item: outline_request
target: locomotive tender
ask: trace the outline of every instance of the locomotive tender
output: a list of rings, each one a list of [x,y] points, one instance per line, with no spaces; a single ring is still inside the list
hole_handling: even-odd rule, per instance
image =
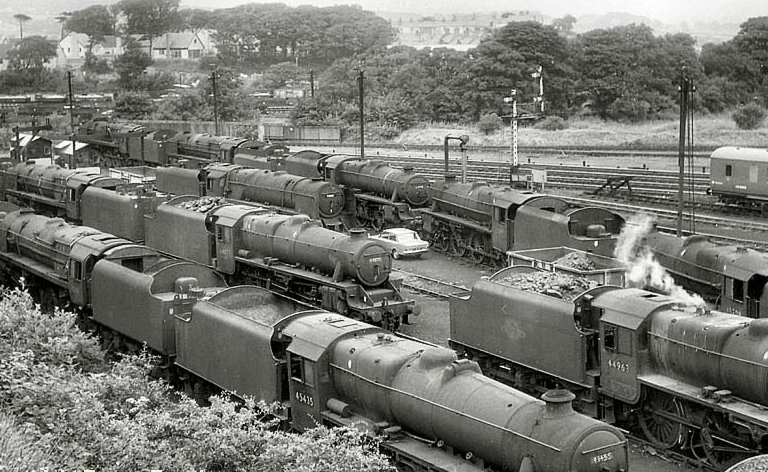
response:
[[[219,274],[198,264],[165,259],[152,249],[85,227],[78,227],[22,210],[5,215],[0,222],[0,267],[4,276],[28,277],[29,282],[58,294],[60,303],[68,299],[85,310],[112,346],[148,346],[164,357],[171,381],[199,393],[207,385],[283,406],[290,425],[300,431],[312,428],[319,422],[331,425],[356,425],[382,437],[382,447],[398,465],[415,470],[451,471],[516,470],[547,472],[618,472],[628,470],[626,441],[619,430],[573,412],[570,393],[554,390],[538,400],[483,376],[475,363],[459,359],[448,349],[397,337],[376,327],[321,310],[305,310],[298,304],[253,286],[226,287]]]
[[[578,207],[560,198],[526,191],[521,192],[508,187],[493,187],[484,182],[465,184],[459,183],[452,174],[431,184],[429,192],[432,207],[422,210],[423,232],[435,250],[452,254],[461,257],[467,256],[480,263],[486,261],[505,262],[507,251],[562,246],[591,252],[601,255],[612,256],[618,236],[625,220],[618,214],[596,207]]]
[[[578,410],[607,422],[634,420],[655,446],[661,449],[686,448],[715,467],[722,467],[748,454],[765,453],[768,448],[768,389],[768,320],[754,319],[697,308],[680,306],[667,296],[636,289],[602,286],[585,292],[572,301],[510,287],[501,282],[514,267],[500,271],[488,280],[479,281],[469,292],[450,298],[450,345],[478,362],[485,373],[526,391],[542,391],[557,383],[576,393]]]

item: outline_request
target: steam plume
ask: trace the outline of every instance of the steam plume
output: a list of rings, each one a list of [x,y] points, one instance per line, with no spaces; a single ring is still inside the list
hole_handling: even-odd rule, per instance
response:
[[[656,259],[652,252],[643,244],[643,240],[653,229],[653,218],[645,214],[639,214],[630,218],[620,234],[615,251],[615,257],[628,265],[627,277],[629,285],[655,291],[666,294],[676,302],[688,306],[704,307],[706,302],[698,295],[689,293],[675,283],[672,277]]]

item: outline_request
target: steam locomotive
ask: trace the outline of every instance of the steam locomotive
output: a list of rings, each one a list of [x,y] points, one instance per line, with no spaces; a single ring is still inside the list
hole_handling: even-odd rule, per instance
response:
[[[542,391],[554,385],[561,385],[576,393],[576,409],[607,422],[636,422],[643,433],[658,449],[684,448],[716,468],[722,468],[748,455],[767,452],[768,446],[768,398],[766,387],[768,376],[768,321],[680,305],[670,297],[638,289],[603,286],[585,292],[572,301],[514,288],[504,283],[505,278],[520,268],[514,267],[499,271],[489,279],[480,281],[468,292],[450,298],[450,345],[460,352],[477,361],[485,373],[526,391]]]
[[[206,200],[200,205],[195,197],[180,197],[170,203],[171,196],[134,184],[125,185],[119,180],[81,170],[67,170],[59,167],[18,164],[3,175],[1,194],[8,201],[23,206],[30,206],[50,216],[60,216],[133,241],[145,243],[168,254],[208,265],[225,275],[230,282],[256,284],[276,291],[289,292],[319,307],[380,324],[394,330],[412,313],[419,312],[412,301],[403,300],[398,281],[390,280],[391,256],[388,250],[359,233],[346,235],[320,227],[318,222],[301,215],[277,215],[263,207],[228,204],[220,200]],[[255,230],[270,231],[261,237]],[[260,227],[259,221],[269,221]]]
[[[768,318],[768,254],[741,246],[714,243],[701,236],[692,236],[685,238],[678,238],[673,235],[662,233],[654,233],[646,236],[646,244],[653,252],[658,260],[670,273],[681,286],[690,291],[699,294],[720,310],[752,318]]]
[[[315,180],[285,173],[259,169],[246,168],[236,165],[215,162],[201,169],[186,169],[171,167],[160,167],[155,169],[155,186],[159,191],[179,195],[190,195],[224,197],[236,200],[273,205],[295,211],[321,221],[328,227],[339,230],[357,225],[346,219],[342,220],[342,213],[345,209],[345,196],[341,189],[332,183]]]
[[[219,274],[201,265],[165,258],[152,249],[85,227],[77,227],[21,209],[0,219],[0,267],[5,278],[24,277],[30,283],[84,308],[112,346],[147,346],[162,356],[172,382],[201,393],[208,386],[283,405],[288,424],[301,432],[318,424],[353,425],[381,438],[382,448],[392,456],[395,464],[408,470],[463,471],[505,470],[551,472],[618,472],[628,470],[627,445],[621,431],[571,410],[572,393],[551,390],[539,400],[483,376],[474,362],[458,359],[452,350],[394,336],[379,328],[320,310],[306,310],[298,304],[253,286],[227,287]]]
[[[355,202],[354,216],[359,224],[378,231],[387,226],[416,226],[420,216],[413,209],[426,206],[429,202],[428,190],[430,183],[426,177],[415,173],[412,168],[396,169],[381,161],[360,158],[352,156],[323,154],[313,151],[306,150],[278,157],[260,157],[235,153],[234,162],[243,166],[286,172],[291,174],[314,179],[320,179],[337,185],[353,195],[347,199]]]
[[[465,184],[457,182],[453,175],[432,183],[429,189],[430,208],[422,210],[423,231],[434,249],[443,252],[447,251],[459,257],[470,257],[478,262],[506,261],[506,251],[548,247],[563,246],[609,256],[613,254],[618,236],[625,220],[619,215],[598,207],[578,207],[557,197],[516,190],[506,187],[493,187],[484,182]]]
[[[77,141],[89,144],[99,158],[99,162],[91,162],[86,164],[111,168],[134,166],[157,166],[174,165],[193,168],[202,167],[212,162],[232,162],[235,151],[246,152],[255,155],[279,155],[288,151],[283,145],[272,145],[262,141],[224,136],[214,136],[206,134],[196,134],[165,129],[151,129],[138,124],[117,123],[95,120],[80,126],[74,136]]]

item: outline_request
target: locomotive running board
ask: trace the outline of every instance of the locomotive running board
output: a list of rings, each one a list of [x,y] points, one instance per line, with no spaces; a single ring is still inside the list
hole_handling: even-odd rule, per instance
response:
[[[768,413],[763,406],[735,397],[728,401],[719,402],[713,399],[702,397],[702,387],[682,382],[660,374],[638,375],[639,382],[644,385],[684,399],[714,410],[760,426],[768,429]]]

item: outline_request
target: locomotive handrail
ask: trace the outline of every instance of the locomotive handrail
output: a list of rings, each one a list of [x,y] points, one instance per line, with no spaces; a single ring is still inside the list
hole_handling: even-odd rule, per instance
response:
[[[723,358],[746,364],[764,369],[768,369],[768,365],[740,358],[717,352],[701,347],[680,341],[672,339],[657,333],[649,332],[650,335],[663,340],[702,352]],[[745,322],[744,326],[748,326],[750,324]]]
[[[427,399],[366,378],[341,366],[332,363],[328,363],[331,367],[346,373],[363,381],[368,383],[405,396],[421,401],[425,402],[433,406],[457,415],[463,417],[470,419],[491,427],[508,433],[520,438],[534,443],[540,446],[551,450],[558,453],[563,452],[560,448],[535,439],[518,432],[473,416],[463,412],[439,404]]]
[[[628,444],[628,440],[623,440],[625,441],[620,441],[615,443],[601,446],[590,450],[586,450],[581,452],[582,455],[585,455],[597,452],[598,451],[619,446],[622,446]]]

